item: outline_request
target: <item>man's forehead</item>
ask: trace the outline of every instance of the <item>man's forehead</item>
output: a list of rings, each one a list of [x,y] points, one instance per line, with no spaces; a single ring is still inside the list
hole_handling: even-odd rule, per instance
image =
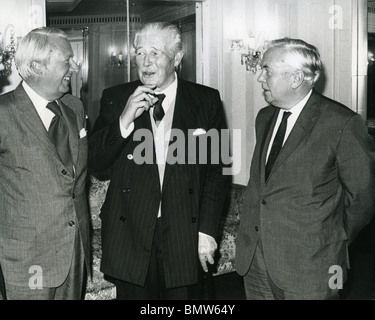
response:
[[[284,67],[288,65],[289,65],[289,60],[290,56],[287,50],[280,48],[269,48],[265,53],[262,60],[262,66],[265,68],[269,68],[273,66],[276,67]]]
[[[153,33],[151,34],[147,34],[139,36],[137,43],[137,48],[144,47],[153,47],[157,49],[163,49],[166,45],[165,37],[164,39],[160,34]]]

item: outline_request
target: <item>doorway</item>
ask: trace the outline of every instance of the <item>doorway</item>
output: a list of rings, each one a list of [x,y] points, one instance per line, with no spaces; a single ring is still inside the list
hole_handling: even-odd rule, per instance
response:
[[[375,0],[368,0],[368,57],[367,80],[367,118],[369,127],[371,131],[375,134]]]

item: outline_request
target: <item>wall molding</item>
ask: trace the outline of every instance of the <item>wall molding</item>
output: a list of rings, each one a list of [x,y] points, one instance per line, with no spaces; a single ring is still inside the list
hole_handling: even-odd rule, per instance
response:
[[[373,2],[369,2],[368,5],[368,32],[371,33],[375,33],[375,1]]]
[[[111,14],[95,15],[73,16],[53,16],[48,18],[48,26],[53,26],[57,27],[62,26],[77,26],[97,24],[120,23],[127,23],[127,14]],[[141,17],[138,15],[131,15],[129,19],[130,23],[137,23],[141,22]]]

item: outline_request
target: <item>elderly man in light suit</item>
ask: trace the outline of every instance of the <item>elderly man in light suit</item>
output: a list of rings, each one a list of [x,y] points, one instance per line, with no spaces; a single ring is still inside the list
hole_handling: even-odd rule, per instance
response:
[[[270,104],[259,112],[256,121],[256,135],[257,141],[251,165],[250,180],[245,193],[240,226],[237,240],[236,269],[244,278],[247,299],[337,299],[340,286],[345,280],[348,263],[347,247],[371,218],[375,209],[375,146],[360,115],[342,105],[319,94],[313,89],[322,69],[320,57],[317,49],[301,40],[289,39],[274,40],[263,57],[261,74],[258,79],[264,91],[265,100]]]
[[[0,97],[0,263],[4,280],[1,290],[3,298],[21,300],[79,299],[83,296],[87,272],[90,266],[89,245],[89,217],[87,208],[86,187],[87,144],[84,109],[79,99],[68,94],[70,87],[70,79],[77,66],[73,59],[73,52],[65,33],[56,28],[42,28],[33,30],[22,39],[18,47],[15,59],[18,70],[23,80],[15,90]],[[50,104],[57,107],[55,113],[47,108]],[[57,131],[51,133],[53,126]]]

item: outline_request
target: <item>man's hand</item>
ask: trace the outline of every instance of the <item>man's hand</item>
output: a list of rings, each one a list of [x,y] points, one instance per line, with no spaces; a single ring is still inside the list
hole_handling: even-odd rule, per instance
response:
[[[199,236],[198,251],[199,259],[202,267],[205,272],[208,272],[207,261],[211,264],[215,263],[214,262],[214,257],[215,251],[217,248],[217,244],[214,238],[210,236],[203,233],[199,232]]]
[[[129,98],[123,111],[120,117],[120,120],[123,127],[127,129],[131,123],[141,115],[144,111],[148,111],[150,107],[154,105],[159,99],[153,96],[155,86],[143,85],[145,86],[139,86]]]

